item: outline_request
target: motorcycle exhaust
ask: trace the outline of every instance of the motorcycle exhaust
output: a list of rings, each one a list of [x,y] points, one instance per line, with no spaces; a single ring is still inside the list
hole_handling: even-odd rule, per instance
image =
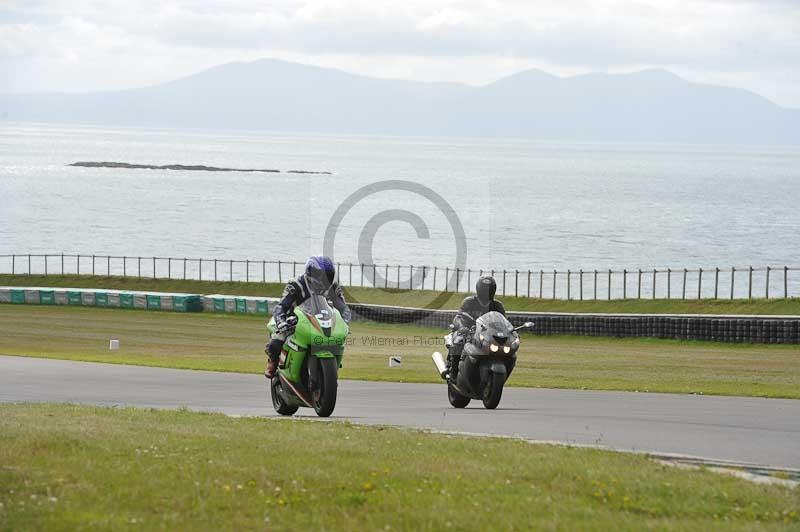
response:
[[[441,353],[437,351],[432,354],[432,358],[435,365],[440,375],[440,377],[444,379],[446,376],[446,364],[443,357]]]

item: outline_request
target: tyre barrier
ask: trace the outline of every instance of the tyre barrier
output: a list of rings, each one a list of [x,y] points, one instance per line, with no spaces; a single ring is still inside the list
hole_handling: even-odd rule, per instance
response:
[[[508,318],[516,327],[531,320],[535,326],[532,334],[545,336],[550,335],[602,336],[609,337],[647,337],[665,339],[696,340],[741,343],[800,344],[800,316],[775,316],[715,315],[591,314],[524,312],[507,312]],[[352,304],[354,318],[385,323],[400,323],[439,328],[447,328],[455,317],[456,311],[415,309],[363,304]]]
[[[531,320],[535,326],[532,334],[545,336],[552,335],[600,336],[611,337],[648,337],[665,339],[696,340],[741,343],[800,344],[800,316],[776,316],[648,314],[591,314],[524,312],[507,312],[508,318],[516,327]],[[0,303],[47,305],[65,305],[189,312],[217,312],[268,315],[279,298],[226,295],[216,294],[211,295],[96,289],[33,287],[0,287]],[[451,324],[457,312],[450,310],[437,310],[352,303],[353,319],[395,324],[404,324],[445,329]]]

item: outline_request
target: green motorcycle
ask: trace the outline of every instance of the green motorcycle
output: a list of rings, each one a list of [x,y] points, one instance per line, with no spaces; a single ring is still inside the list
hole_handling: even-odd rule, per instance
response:
[[[279,359],[278,368],[271,382],[271,394],[273,405],[277,413],[283,415],[292,415],[301,407],[313,408],[320,417],[330,416],[336,405],[338,382],[338,370],[341,366],[345,342],[350,328],[338,311],[330,306],[323,295],[313,295],[294,309],[294,314],[286,320],[294,328],[286,340]],[[276,329],[274,317],[268,322],[268,329],[272,334]]]

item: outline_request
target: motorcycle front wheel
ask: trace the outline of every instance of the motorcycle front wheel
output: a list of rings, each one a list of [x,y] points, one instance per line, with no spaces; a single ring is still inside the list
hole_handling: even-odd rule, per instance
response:
[[[278,414],[286,416],[293,415],[298,410],[299,406],[287,404],[284,400],[282,394],[282,384],[279,376],[276,375],[271,381],[271,396],[274,408]]]
[[[313,398],[314,408],[318,416],[323,417],[331,416],[336,404],[338,384],[338,361],[334,358],[323,358],[319,360],[319,370],[321,374],[318,380],[319,384],[317,390],[313,391]]]
[[[494,409],[498,406],[502,396],[504,382],[503,378],[494,373],[491,373],[482,395],[482,401],[486,409]]]
[[[456,408],[465,408],[470,402],[470,398],[459,393],[452,385],[448,383],[448,399],[451,405]]]

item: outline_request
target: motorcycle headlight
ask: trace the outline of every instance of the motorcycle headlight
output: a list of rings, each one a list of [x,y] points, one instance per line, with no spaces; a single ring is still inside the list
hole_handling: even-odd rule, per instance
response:
[[[497,352],[499,350],[499,346],[496,344],[492,343],[490,346],[490,350],[493,352]]]
[[[511,347],[509,346],[504,346],[503,349],[504,353],[509,354],[511,350]]]

